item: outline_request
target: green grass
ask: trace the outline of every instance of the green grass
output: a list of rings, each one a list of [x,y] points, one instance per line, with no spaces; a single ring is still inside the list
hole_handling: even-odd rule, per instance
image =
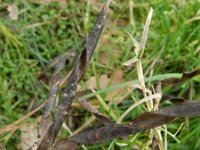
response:
[[[15,22],[8,17],[7,6],[13,3],[8,0],[0,2],[0,129],[7,125],[11,124],[29,112],[27,101],[31,98],[40,103],[46,99],[48,94],[48,84],[38,79],[38,74],[45,70],[49,79],[53,75],[51,71],[45,69],[49,61],[74,47],[78,47],[78,53],[81,49],[81,40],[87,36],[104,1],[97,1],[96,5],[88,5],[87,1],[69,1],[66,5],[55,2],[44,4],[33,3],[32,1],[21,0],[17,2],[19,10],[19,19]],[[148,3],[144,0],[134,1],[133,12],[128,10],[130,9],[129,1],[113,0],[102,36],[83,80],[80,84],[83,88],[88,89],[88,87],[85,83],[91,76],[95,76],[97,82],[102,74],[106,74],[112,77],[114,73],[118,68],[124,71],[123,81],[120,85],[109,86],[104,90],[100,89],[96,92],[107,102],[105,98],[110,91],[129,85],[137,79],[136,67],[128,68],[122,67],[122,64],[134,56],[133,44],[127,32],[131,33],[136,40],[140,40],[145,21],[150,7],[154,9],[153,17],[151,22],[148,40],[142,60],[144,73],[158,55],[162,46],[163,39],[166,38],[166,45],[164,51],[161,53],[157,63],[154,67],[152,76],[147,76],[147,81],[157,80],[170,77],[176,73],[180,73],[194,69],[200,66],[200,27],[199,20],[188,23],[186,22],[199,14],[200,4],[198,0],[154,0]],[[186,126],[186,121],[182,118],[168,125],[168,130],[174,134],[178,128],[181,122],[184,122],[183,128],[176,137],[182,142],[178,144],[172,137],[168,136],[168,149],[198,149],[200,146],[199,134],[200,136],[199,117],[189,118],[189,127]],[[198,77],[179,85],[163,89],[163,92],[176,96],[180,96],[194,100],[200,100],[200,78]],[[8,132],[0,136],[0,142],[6,145],[9,150],[16,149],[16,143],[20,143],[20,128],[14,132]],[[134,101],[130,95],[123,100],[123,105],[111,105],[110,108],[118,118]],[[123,141],[123,143],[128,143],[127,150],[134,145],[143,148],[148,140],[149,132],[147,131],[138,134],[136,138],[133,142]],[[86,147],[89,149],[107,149],[110,145],[110,149],[125,149],[116,142],[108,142],[101,145],[91,145]],[[83,112],[87,115],[80,117],[82,121],[75,121],[77,126],[81,126],[91,116],[80,108],[74,108],[77,116]],[[138,107],[125,118],[124,123],[130,120],[142,112],[145,111],[143,107]],[[107,56],[107,62],[104,64],[100,64],[100,53],[105,52]],[[42,111],[24,121],[30,123],[35,122]],[[108,115],[103,106],[102,106],[99,110]],[[135,91],[132,95],[141,98]],[[93,95],[87,95],[83,97],[88,99]],[[64,129],[64,135],[69,135]],[[178,78],[181,74],[175,74]],[[133,134],[130,139],[134,136]]]

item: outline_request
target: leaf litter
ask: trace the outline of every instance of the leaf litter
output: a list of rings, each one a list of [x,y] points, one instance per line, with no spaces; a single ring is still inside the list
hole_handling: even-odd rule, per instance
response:
[[[135,134],[138,132],[144,131],[149,129],[158,127],[171,121],[176,117],[189,117],[200,114],[200,102],[186,102],[188,103],[183,103],[183,104],[170,107],[161,109],[157,111],[151,112],[146,112],[140,115],[127,124],[109,124],[98,128],[83,132],[58,142],[56,144],[53,148],[54,149],[64,150],[68,150],[70,145],[70,149],[74,149],[78,148],[81,144],[97,144],[114,139],[115,138],[119,138],[130,135],[131,134]]]
[[[143,113],[136,117],[131,121],[125,124],[116,124],[112,122],[109,118],[105,116],[89,103],[85,100],[79,99],[79,102],[83,108],[95,115],[96,117],[103,125],[100,127],[78,133],[70,137],[64,138],[53,144],[55,140],[63,122],[75,98],[75,95],[79,81],[82,79],[87,68],[89,62],[96,46],[100,35],[102,31],[105,22],[107,10],[111,0],[107,0],[93,28],[86,41],[86,43],[81,54],[80,55],[68,80],[68,83],[64,90],[56,108],[54,119],[51,118],[45,121],[41,121],[41,126],[39,127],[47,130],[40,132],[40,141],[37,148],[38,150],[47,149],[72,150],[77,148],[81,145],[86,144],[97,144],[101,143],[117,138],[119,138],[157,127],[167,123],[173,120],[177,117],[188,117],[195,116],[200,114],[200,102],[183,102],[179,105],[175,105],[170,107],[162,108],[158,110]],[[44,117],[46,113],[48,117],[51,111],[55,106],[55,98],[58,93],[58,86],[60,82],[59,73],[63,65],[63,62],[61,66],[57,66],[57,70],[52,79],[50,83],[50,92],[49,99],[45,107],[43,117]],[[192,78],[193,77],[200,74],[200,68],[190,72],[184,73],[181,79],[171,78],[160,82],[162,86],[174,85]],[[148,27],[150,23],[150,19],[152,15],[152,9],[151,9],[146,22],[147,26],[145,27],[141,41],[138,47],[140,49],[136,53],[139,59],[142,56],[147,39]],[[121,71],[117,77],[118,79],[112,81],[112,84],[117,84],[124,74]],[[103,86],[107,85],[106,81]]]
[[[19,16],[17,15],[19,15],[19,11],[18,7],[16,3],[12,3],[14,4],[10,4],[7,9],[8,13],[9,12],[8,16],[9,14],[10,19],[15,20],[15,21],[18,20]]]
[[[82,78],[85,72],[92,55],[95,49],[100,35],[103,29],[106,18],[107,10],[111,0],[107,0],[100,14],[97,19],[95,24],[91,32],[87,38],[81,54],[80,55],[70,76],[69,75],[68,83],[63,92],[61,98],[56,107],[56,111],[54,117],[54,121],[53,119],[52,121],[50,117],[46,117],[49,119],[45,120],[41,120],[41,124],[40,129],[43,132],[40,132],[40,139],[37,150],[49,149],[52,146],[57,135],[63,123],[68,111],[70,108],[72,103],[73,103],[76,90],[79,82]],[[55,98],[57,93],[59,81],[60,81],[58,77],[54,76],[53,79],[55,78],[55,79],[52,85],[50,85],[50,98],[54,99],[52,100],[48,100],[47,104],[51,104],[49,105],[45,105],[48,107],[45,107],[43,116],[45,116],[45,112],[49,116],[50,112],[54,106]],[[59,71],[61,70],[57,69],[59,73]],[[51,92],[51,88],[52,90],[54,92]]]

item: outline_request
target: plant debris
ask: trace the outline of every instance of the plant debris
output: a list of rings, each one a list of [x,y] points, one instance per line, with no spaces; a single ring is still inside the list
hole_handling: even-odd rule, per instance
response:
[[[130,135],[131,134],[135,134],[138,132],[144,131],[149,129],[158,127],[159,126],[167,123],[171,121],[176,117],[189,117],[200,114],[200,102],[186,102],[188,103],[183,103],[180,105],[176,105],[171,107],[163,108],[159,110],[152,112],[146,112],[140,115],[134,119],[130,122],[124,125],[120,124],[109,124],[98,128],[83,132],[68,138],[62,140],[56,143],[56,144],[53,148],[53,150],[72,150],[78,148],[80,145],[85,144],[97,144],[102,143],[106,141],[111,140],[115,138],[119,138]]]
[[[179,105],[158,109],[158,107],[153,111],[144,113],[134,118],[132,121],[125,124],[116,124],[111,120],[100,112],[88,102],[82,99],[75,96],[77,92],[78,84],[83,77],[88,65],[92,55],[95,49],[101,33],[103,29],[106,18],[107,10],[111,0],[107,0],[92,30],[87,39],[82,52],[78,58],[76,63],[69,77],[67,85],[63,91],[60,100],[57,105],[53,121],[50,113],[55,106],[55,100],[57,96],[60,82],[61,82],[59,74],[64,65],[64,60],[61,58],[57,64],[55,73],[50,83],[50,92],[48,100],[45,106],[43,117],[40,123],[40,140],[37,149],[40,150],[47,149],[72,150],[77,148],[82,145],[89,144],[97,144],[117,138],[119,138],[157,127],[167,123],[173,120],[177,117],[189,117],[200,114],[200,102],[184,102]],[[79,102],[83,108],[95,115],[96,117],[103,125],[100,127],[79,133],[61,140],[54,144],[54,142],[67,114],[70,109],[72,104],[76,98],[78,98]],[[138,58],[138,62],[140,62],[140,58],[142,57],[144,50],[146,44],[150,21],[152,16],[153,9],[151,7],[144,29],[141,41],[136,46],[135,52]],[[173,78],[168,79],[160,82],[160,91],[162,86],[174,85],[192,78],[200,73],[198,69],[187,73],[184,73],[181,79]],[[118,70],[110,84],[114,85],[119,83],[123,76],[123,71]],[[105,74],[105,82],[102,82],[101,88],[105,88],[109,82],[109,78]],[[138,79],[141,84],[143,92],[146,93],[145,89],[144,81],[144,77]],[[154,140],[155,144],[155,150],[158,146]],[[139,68],[142,69],[141,63]],[[95,77],[90,80],[94,81]],[[142,71],[140,75],[143,75]]]
[[[200,74],[200,68],[196,68],[198,69],[192,70],[193,71],[183,73],[182,77],[180,78],[182,79],[173,78],[167,79],[162,81],[162,86],[167,86],[171,85],[169,86],[175,85],[190,79]]]
[[[104,25],[106,18],[107,10],[109,6],[111,0],[107,0],[93,28],[86,41],[86,43],[81,54],[80,55],[70,76],[66,87],[62,93],[62,96],[56,108],[55,117],[54,115],[54,120],[51,120],[50,113],[54,105],[56,96],[57,96],[58,91],[58,87],[60,82],[59,76],[56,74],[61,70],[56,68],[56,72],[50,84],[50,94],[49,99],[44,111],[43,118],[48,118],[46,119],[42,119],[40,125],[40,136],[41,138],[37,149],[40,150],[49,149],[53,143],[59,131],[69,109],[70,109],[71,105],[74,100],[76,90],[79,82],[82,78],[83,77],[89,62],[93,53],[95,49],[100,35],[104,26]],[[61,68],[60,66],[57,68]],[[59,63],[62,64],[64,63]]]
[[[18,21],[19,15],[18,17],[19,12],[17,4],[13,3],[14,4],[9,5],[7,9],[7,10],[9,13],[10,20],[11,19],[16,21],[17,19]]]

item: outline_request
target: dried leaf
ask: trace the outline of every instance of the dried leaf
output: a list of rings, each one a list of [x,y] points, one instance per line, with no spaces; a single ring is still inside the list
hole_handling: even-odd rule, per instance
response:
[[[24,127],[20,129],[21,131],[20,138],[20,142],[18,146],[19,149],[26,150],[32,148],[32,146],[33,146],[35,142],[39,140],[38,135],[37,129],[36,126],[30,125],[31,126]]]
[[[200,74],[200,68],[198,68],[192,71],[183,73],[182,78],[180,79],[174,78],[170,78],[162,81],[162,86],[176,85],[177,84],[183,82],[192,78]]]
[[[181,97],[178,97],[166,94],[163,94],[162,99],[163,100],[168,100],[174,103],[180,103],[188,101],[187,100]]]
[[[200,113],[200,102],[192,102],[190,103],[184,103],[181,105],[173,107],[165,108],[157,111],[144,113],[135,118],[133,121],[128,124],[124,125],[118,124],[113,124],[108,121],[107,118],[100,113],[89,104],[85,102],[83,105],[87,110],[95,114],[99,120],[101,120],[105,125],[99,128],[98,128],[83,132],[63,140],[59,141],[52,149],[76,149],[79,145],[86,144],[95,144],[104,142],[115,138],[119,138],[125,136],[149,129],[157,127],[171,121],[176,117],[186,117],[196,115]],[[107,0],[105,5],[94,26],[91,33],[89,35],[84,48],[78,59],[76,64],[69,78],[68,83],[57,106],[54,119],[55,117],[54,123],[49,123],[48,127],[42,136],[41,140],[38,147],[38,150],[49,149],[53,143],[70,108],[75,98],[75,95],[79,81],[82,79],[87,68],[89,62],[96,46],[100,35],[102,31],[105,22],[107,10],[110,2],[110,0]],[[147,19],[142,38],[140,44],[140,49],[144,50],[145,45],[146,43],[148,30],[152,14],[152,8],[147,18]],[[195,71],[184,76],[180,81],[184,81],[190,78],[196,74]],[[140,58],[143,54],[143,50],[140,54]],[[171,81],[175,84],[174,79],[171,79]],[[105,83],[102,85],[107,86]]]
[[[100,123],[101,123],[105,124],[103,125],[112,124],[112,121],[105,116],[101,113],[94,107],[88,102],[84,100],[79,100],[79,102],[83,108],[94,114]]]
[[[137,56],[137,59],[139,54],[140,43],[134,38],[133,37],[128,31],[128,34],[130,37],[134,46],[135,51],[135,55]]]
[[[122,70],[118,69],[114,74],[112,78],[111,84],[114,85],[120,84],[123,80],[123,76],[124,72]],[[122,89],[117,89],[113,91],[112,91],[107,95],[106,99],[109,100],[113,100],[113,96],[116,100],[117,99],[120,97],[116,98],[116,95],[120,93],[120,94],[124,92],[122,91],[127,91],[126,88],[120,88]]]
[[[53,148],[53,150],[59,149],[60,150],[69,149],[69,145],[71,150],[74,149],[78,148],[80,145],[85,144],[97,144],[114,139],[114,138],[118,138],[130,135],[130,134],[134,134],[138,132],[154,128],[167,123],[171,121],[176,117],[189,117],[200,114],[200,102],[190,102],[188,103],[184,103],[180,105],[164,108],[157,111],[151,112],[146,112],[140,115],[127,125],[115,124],[109,124],[102,127],[83,132],[63,140],[57,142]]]
[[[111,39],[110,38],[110,33],[106,33],[106,32],[102,35],[101,40],[101,45],[108,45],[112,43]],[[101,52],[100,54],[104,54],[105,54],[107,58],[106,52],[104,51],[105,52]],[[100,61],[101,63],[101,60],[102,59],[100,59]],[[100,56],[100,57],[101,58],[101,56],[101,55]]]
[[[190,79],[195,76],[200,75],[200,68],[197,68],[197,69],[189,72],[185,72],[182,77],[183,82],[184,81]]]
[[[99,85],[101,89],[105,89],[107,86],[110,80],[108,77],[108,75],[104,74],[100,76],[99,81]]]
[[[96,78],[93,76],[89,78],[89,81],[88,79],[86,83],[87,85],[87,86],[93,89],[96,89],[97,88],[96,83]]]
[[[48,126],[48,128],[42,137],[40,142],[38,146],[38,150],[40,150],[49,149],[53,143],[60,129],[68,111],[71,106],[71,105],[74,100],[75,93],[79,82],[83,77],[88,65],[92,55],[95,49],[101,33],[103,29],[106,18],[107,10],[111,0],[107,0],[99,16],[98,17],[94,26],[86,41],[85,47],[84,47],[82,52],[79,57],[73,70],[69,78],[68,83],[64,90],[62,94],[62,96],[56,108],[56,110],[54,120],[55,118],[54,123],[50,126]]]
[[[108,62],[108,58],[107,53],[103,52],[101,54],[100,52],[99,61],[101,64],[107,64]]]
[[[17,4],[14,3],[14,4],[9,5],[7,9],[8,10],[10,19],[14,20],[18,20],[18,16],[19,12]]]
[[[104,74],[100,76],[99,81],[99,85],[101,89],[105,89],[108,85],[108,84],[110,81],[111,80],[111,84],[114,85],[121,83],[121,82],[123,78],[123,71],[119,69],[119,70],[116,71],[112,78],[112,79],[109,78],[107,74]],[[96,89],[97,85],[96,84],[96,78],[94,77],[90,77],[88,81],[85,83],[90,87],[92,87],[92,89]]]
[[[45,105],[43,115],[41,120],[39,124],[39,136],[43,136],[46,132],[49,127],[50,129],[51,121],[52,123],[51,116],[51,111],[53,108],[54,107],[56,98],[58,93],[59,87],[59,85],[61,81],[60,72],[64,67],[65,62],[66,58],[64,57],[59,57],[56,62],[55,64],[55,68],[56,68],[55,72],[51,80],[50,81],[50,86],[49,84],[50,91],[49,96]]]
[[[111,84],[114,85],[121,83],[123,78],[123,74],[124,72],[123,71],[119,69],[119,70],[116,71],[112,79],[112,80]]]
[[[153,12],[153,9],[151,8],[147,17],[143,32],[142,37],[140,42],[139,53],[139,58],[143,55],[144,49],[147,41],[149,29],[150,24]]]
[[[45,101],[41,106],[33,110],[24,116],[19,119],[13,123],[4,127],[1,129],[0,130],[0,134],[4,134],[4,133],[12,131],[12,132],[15,131],[15,130],[20,128],[24,126],[25,125],[27,124],[23,124],[20,126],[19,124],[25,120],[29,117],[36,113],[37,112],[42,108],[44,107],[45,103]]]
[[[5,146],[4,145],[0,143],[0,150],[6,150]]]
[[[137,42],[130,33],[128,33],[131,38],[132,41],[135,47],[134,49],[135,51],[135,55],[137,55],[133,58],[129,60],[124,63],[122,63],[124,64],[122,65],[129,66],[138,61],[142,56],[143,55],[145,46],[147,41],[149,29],[150,24],[153,12],[153,9],[151,8],[147,17],[145,25],[143,31],[142,37],[140,43]]]

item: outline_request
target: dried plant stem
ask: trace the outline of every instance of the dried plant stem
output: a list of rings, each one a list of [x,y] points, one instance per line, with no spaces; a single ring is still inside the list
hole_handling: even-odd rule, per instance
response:
[[[143,94],[146,99],[147,96],[146,89],[144,79],[143,71],[142,67],[142,63],[140,59],[136,62],[137,67],[137,71],[138,79],[142,87]],[[148,101],[146,102],[148,110],[151,111],[153,107],[152,103],[153,105],[153,101]]]
[[[167,135],[167,126],[166,125],[162,125],[164,126],[164,149],[167,150],[168,148]]]
[[[126,115],[135,108],[144,103],[150,101],[151,97],[153,99],[159,98],[162,96],[158,93],[154,94],[150,96],[148,96],[138,101],[128,108],[120,117],[117,121],[117,123],[121,123],[121,122]]]
[[[159,129],[163,131],[172,137],[177,143],[181,143],[180,142],[176,137],[175,135],[171,133],[167,130],[166,125],[164,129],[162,128]],[[167,143],[166,141],[165,143]],[[166,139],[167,141],[167,138]]]
[[[10,130],[11,129],[16,129],[18,128],[14,126],[19,126],[17,125],[23,121],[37,112],[43,108],[46,102],[43,103],[43,104],[32,111],[30,112],[26,115],[21,118],[13,123],[4,127],[5,128],[0,129],[0,134],[2,134]]]

